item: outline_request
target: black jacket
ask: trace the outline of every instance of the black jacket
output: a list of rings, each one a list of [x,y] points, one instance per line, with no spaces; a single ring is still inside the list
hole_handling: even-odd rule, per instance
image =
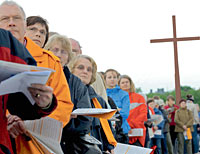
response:
[[[63,149],[63,150],[66,154],[68,152],[64,150],[74,150],[69,148],[73,147],[69,145],[73,143],[71,142],[75,142],[79,135],[89,134],[91,125],[92,118],[87,116],[77,116],[77,118],[72,118],[68,124],[64,127],[62,136],[61,145]],[[81,80],[70,72],[67,66],[65,66],[63,71],[64,71],[70,90],[71,95],[71,99],[74,105],[74,110],[78,108],[91,108],[91,105],[88,90],[86,86],[81,82]]]
[[[101,128],[101,124],[99,118],[93,118],[91,130],[91,135],[95,137],[97,139],[103,144],[99,146],[102,151],[105,151],[114,149],[114,146],[109,143],[106,137],[102,127]],[[90,98],[92,106],[92,108],[95,108],[93,103],[92,100],[93,98],[97,98],[97,99],[101,105],[103,109],[104,108],[108,108],[107,107],[105,100],[102,97],[97,94],[96,93],[94,89],[90,86],[87,86],[88,88]],[[111,127],[111,122],[108,120],[110,126],[113,133],[112,125]]]

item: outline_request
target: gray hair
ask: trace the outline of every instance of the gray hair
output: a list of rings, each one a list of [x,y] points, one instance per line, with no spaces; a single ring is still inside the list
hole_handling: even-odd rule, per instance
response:
[[[10,5],[10,6],[14,5],[18,7],[19,7],[19,8],[22,12],[22,13],[24,16],[24,21],[26,19],[26,15],[24,10],[20,5],[15,2],[11,0],[11,1],[6,0],[0,4],[0,6],[6,5]]]

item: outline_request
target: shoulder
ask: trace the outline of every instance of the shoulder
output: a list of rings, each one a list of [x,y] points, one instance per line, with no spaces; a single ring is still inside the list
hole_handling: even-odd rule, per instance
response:
[[[60,62],[60,59],[58,57],[53,54],[53,52],[43,49],[43,54],[45,54],[49,56],[49,59],[50,57],[53,61],[57,62]]]

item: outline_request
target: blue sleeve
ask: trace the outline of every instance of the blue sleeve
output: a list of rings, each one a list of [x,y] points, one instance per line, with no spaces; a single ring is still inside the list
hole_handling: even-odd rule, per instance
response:
[[[127,119],[129,115],[129,111],[130,105],[129,95],[128,94],[126,95],[122,98],[122,102],[120,103],[122,103],[122,107],[120,111],[120,113],[122,117],[122,118]]]
[[[163,118],[162,122],[157,126],[159,129],[163,129],[164,127],[165,121],[163,115],[161,111],[160,110],[158,114],[162,116]]]

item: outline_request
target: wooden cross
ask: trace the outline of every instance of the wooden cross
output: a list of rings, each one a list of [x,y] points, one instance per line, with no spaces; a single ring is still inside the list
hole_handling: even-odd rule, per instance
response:
[[[175,71],[175,84],[176,100],[176,104],[178,105],[180,104],[178,104],[181,99],[181,95],[180,82],[179,70],[178,61],[178,55],[177,42],[180,41],[187,41],[196,40],[200,40],[200,37],[185,37],[177,38],[176,33],[176,21],[175,16],[172,16],[173,28],[173,38],[156,39],[154,39],[150,40],[150,43],[154,43],[169,42],[173,42],[174,46],[174,55]]]

